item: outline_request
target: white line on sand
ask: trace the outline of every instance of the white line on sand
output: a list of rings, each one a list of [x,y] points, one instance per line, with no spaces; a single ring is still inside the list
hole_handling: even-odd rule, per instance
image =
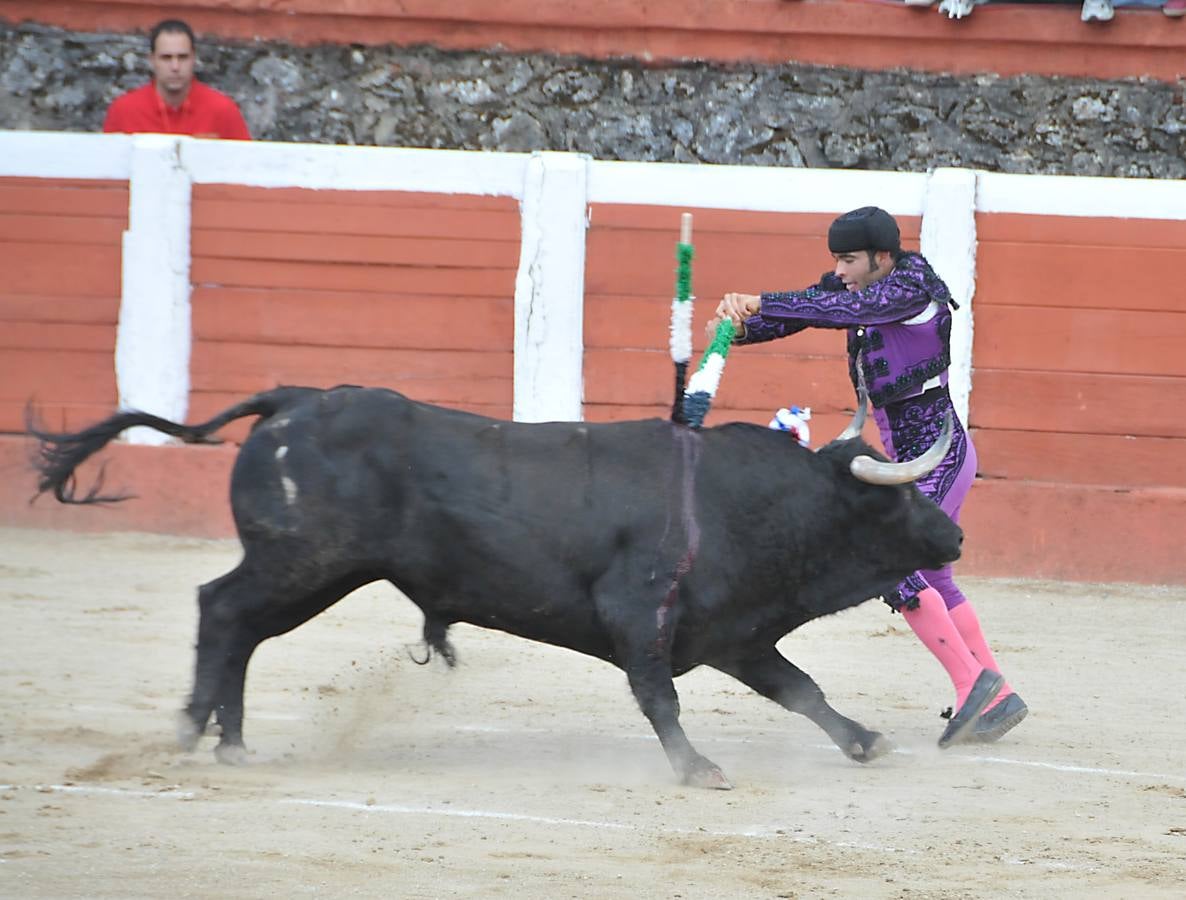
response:
[[[195,792],[177,790],[169,788],[155,791],[151,790],[141,790],[83,785],[38,784],[31,786],[33,790],[44,793],[70,793],[84,795],[108,795],[126,797],[178,799],[193,799],[197,796]],[[27,786],[8,784],[0,784],[0,791],[26,790]]]
[[[890,853],[913,854],[921,851],[853,841],[834,841],[806,835],[792,834],[786,828],[756,827],[744,829],[683,828],[667,826],[649,828],[618,822],[561,818],[482,810],[473,810],[439,807],[355,802],[351,801],[286,798],[281,803],[341,809],[354,811],[470,818],[484,818],[540,824],[638,832],[655,832],[680,835],[726,837],[773,838],[802,843],[854,848]]]
[[[272,798],[273,803],[336,809],[353,812],[382,813],[401,815],[430,815],[448,817],[488,819],[547,825],[634,832],[717,837],[739,837],[785,841],[803,844],[862,850],[888,854],[914,855],[924,851],[857,841],[842,841],[795,833],[784,828],[760,827],[745,829],[680,828],[664,826],[653,829],[621,822],[559,818],[498,811],[390,804],[308,798]],[[32,786],[39,792],[115,796],[131,798],[187,800],[196,798],[195,792],[174,790],[148,791],[81,785],[42,785]],[[1039,866],[1052,869],[1094,870],[1093,866],[1058,860],[1044,860]],[[22,790],[22,785],[0,784],[0,791]],[[1033,865],[1028,861],[1018,859],[1005,859],[1009,865]]]
[[[1166,780],[1174,782],[1186,782],[1186,773],[1164,773],[1082,766],[1068,763],[1012,759],[998,756],[958,754],[951,757],[974,763],[1040,768],[1076,774],[1131,778],[1143,780]],[[783,744],[785,739],[766,735],[743,737],[716,737],[697,735],[697,742],[705,744],[720,743],[752,744],[773,743]],[[454,731],[499,734],[555,734],[547,729],[506,729],[493,726],[457,726]],[[611,735],[601,733],[598,737],[611,737],[615,739],[657,741],[653,734],[632,734],[622,733]],[[807,745],[811,749],[829,752],[841,752],[834,745],[813,744]],[[893,752],[908,755],[915,753],[910,748],[898,746]]]
[[[724,837],[776,838],[793,842],[855,848],[891,853],[916,853],[920,851],[852,841],[832,841],[811,836],[788,833],[786,829],[753,827],[749,829],[723,830],[719,829],[662,827],[650,829],[632,824],[606,821],[559,818],[490,810],[476,810],[445,807],[417,806],[308,798],[279,798],[271,801],[280,804],[319,807],[361,812],[490,819],[538,824],[636,832],[656,831],[671,834]],[[31,789],[45,793],[61,793],[183,800],[196,798],[195,792],[173,790],[149,791],[81,785],[38,784]],[[25,786],[0,783],[0,791],[23,790]]]

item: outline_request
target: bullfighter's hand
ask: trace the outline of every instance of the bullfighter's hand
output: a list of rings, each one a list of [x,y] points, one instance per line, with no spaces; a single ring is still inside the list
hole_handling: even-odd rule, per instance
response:
[[[739,325],[744,319],[759,313],[762,298],[758,295],[739,293],[726,293],[718,307],[716,313],[719,317],[728,317],[732,319],[735,325]]]
[[[715,317],[709,321],[706,330],[710,339],[715,333],[716,329],[720,322],[727,318],[731,319],[740,333],[743,329],[743,320],[755,314],[760,310],[761,300],[759,295],[739,293],[726,293],[717,308]]]

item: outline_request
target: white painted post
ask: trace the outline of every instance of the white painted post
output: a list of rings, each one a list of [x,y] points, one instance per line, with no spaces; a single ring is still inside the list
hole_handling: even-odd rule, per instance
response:
[[[191,179],[180,163],[180,146],[187,138],[158,135],[136,135],[133,143],[130,178],[129,226],[122,240],[122,291],[115,356],[120,409],[135,409],[182,422],[187,414],[191,341],[190,269]],[[172,440],[150,429],[137,427],[126,434],[129,443],[162,444]]]
[[[513,419],[526,422],[575,421],[582,419],[583,385],[583,318],[588,158],[582,155],[553,152],[535,153],[527,164],[521,204],[522,222],[521,251],[515,291],[514,376]]]
[[[968,425],[969,399],[972,383],[973,298],[975,290],[977,240],[975,218],[977,175],[972,169],[940,168],[930,173],[926,184],[921,231],[921,251],[948,286],[960,309],[953,312],[951,343],[952,358],[949,385],[954,407],[963,422]]]

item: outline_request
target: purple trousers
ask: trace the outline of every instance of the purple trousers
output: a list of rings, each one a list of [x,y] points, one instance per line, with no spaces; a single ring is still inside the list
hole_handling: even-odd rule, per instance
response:
[[[895,461],[907,461],[918,457],[930,447],[941,432],[946,412],[952,410],[954,431],[949,452],[934,470],[916,483],[921,492],[936,503],[957,524],[964,500],[975,478],[977,463],[975,448],[953,408],[948,390],[944,386],[873,411],[887,455]],[[953,580],[952,566],[948,564],[939,569],[918,571],[907,577],[885,601],[895,610],[916,604],[918,593],[931,586],[942,596],[947,608],[952,609],[967,600]]]

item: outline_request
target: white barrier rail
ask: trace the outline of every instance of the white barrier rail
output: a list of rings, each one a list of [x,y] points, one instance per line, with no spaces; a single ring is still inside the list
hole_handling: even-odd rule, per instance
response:
[[[927,174],[600,161],[578,154],[545,152],[530,154],[200,140],[182,136],[0,132],[0,177],[129,180],[130,189],[129,229],[124,235],[122,294],[115,367],[121,405],[184,420],[189,389],[190,324],[189,239],[192,185],[213,183],[330,190],[413,191],[514,197],[522,212],[520,263],[515,288],[514,417],[521,421],[572,420],[581,418],[585,240],[590,202],[783,212],[835,212],[875,203],[893,214],[922,216],[921,248],[962,307],[954,319],[951,389],[957,408],[966,421],[972,377],[977,212],[1012,212],[1039,215],[1186,219],[1186,183],[1155,180],[1004,175],[964,169],[939,169]],[[131,441],[156,441],[162,436],[147,430]]]

